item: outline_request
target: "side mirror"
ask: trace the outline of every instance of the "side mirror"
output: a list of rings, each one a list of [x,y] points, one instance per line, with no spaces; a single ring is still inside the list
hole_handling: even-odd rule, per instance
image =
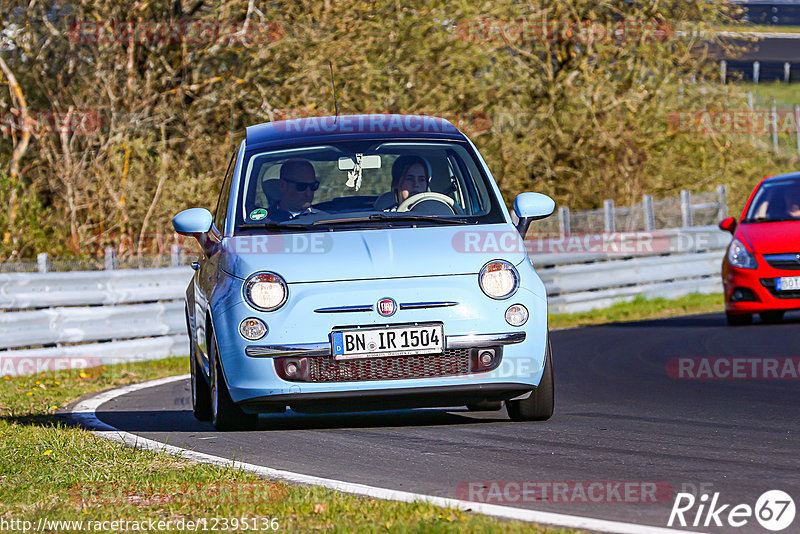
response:
[[[735,231],[737,226],[737,222],[735,217],[729,217],[722,220],[719,224],[719,228],[724,231],[730,232],[732,235]]]
[[[178,213],[173,219],[172,224],[176,232],[182,235],[190,236],[196,238],[202,249],[207,255],[211,255],[215,247],[215,242],[208,236],[213,227],[213,216],[206,208],[191,208]]]
[[[532,221],[542,219],[551,215],[555,209],[555,203],[553,199],[546,195],[538,193],[526,192],[517,196],[514,201],[514,210],[519,219],[517,225],[517,229],[524,239],[524,237]]]

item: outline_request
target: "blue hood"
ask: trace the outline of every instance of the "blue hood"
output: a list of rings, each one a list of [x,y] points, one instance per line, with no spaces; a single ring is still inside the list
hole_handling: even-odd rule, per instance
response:
[[[476,226],[438,226],[415,228],[400,228],[288,234],[252,235],[224,238],[219,267],[233,276],[243,279],[258,271],[270,271],[279,274],[289,283],[375,279],[417,276],[435,276],[459,274],[477,274],[489,260],[503,259],[517,265],[526,258],[524,244],[515,228],[508,223]]]

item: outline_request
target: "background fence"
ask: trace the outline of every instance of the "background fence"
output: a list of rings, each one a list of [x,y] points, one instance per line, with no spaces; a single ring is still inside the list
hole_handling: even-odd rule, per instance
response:
[[[183,264],[192,259],[174,247],[171,254],[157,259],[171,267],[120,270],[114,252],[109,250],[101,261],[90,263],[97,271],[54,272],[54,264],[62,269],[86,264],[60,264],[41,254],[34,266],[37,272],[0,272],[0,376],[54,371],[188,354],[183,297],[193,271]],[[638,206],[616,209],[606,203],[606,210],[572,213],[559,211],[560,218],[535,222],[525,239],[530,256],[547,288],[551,313],[586,311],[637,297],[675,297],[693,292],[706,293],[721,292],[720,270],[722,257],[732,236],[712,225],[657,229],[661,221],[711,221],[727,214],[723,187],[715,193],[644,202]],[[590,233],[576,230],[599,225],[609,231]],[[648,217],[655,229],[646,230]],[[25,268],[34,270],[32,261]]]

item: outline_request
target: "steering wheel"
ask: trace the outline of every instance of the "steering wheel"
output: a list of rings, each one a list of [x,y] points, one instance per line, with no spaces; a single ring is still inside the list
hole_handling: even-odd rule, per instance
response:
[[[399,204],[396,212],[404,212],[412,210],[416,205],[422,202],[431,200],[440,202],[447,205],[455,214],[462,215],[464,214],[463,209],[450,197],[441,193],[428,191],[428,192],[419,193],[408,198]]]

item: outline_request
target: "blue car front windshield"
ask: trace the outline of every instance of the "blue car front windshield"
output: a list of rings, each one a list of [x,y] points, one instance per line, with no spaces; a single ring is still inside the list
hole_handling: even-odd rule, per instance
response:
[[[337,228],[384,228],[388,226],[495,223],[504,222],[500,203],[471,147],[467,143],[453,142],[379,141],[371,140],[278,149],[253,150],[245,154],[236,213],[236,231],[256,231],[260,230],[297,231]]]

